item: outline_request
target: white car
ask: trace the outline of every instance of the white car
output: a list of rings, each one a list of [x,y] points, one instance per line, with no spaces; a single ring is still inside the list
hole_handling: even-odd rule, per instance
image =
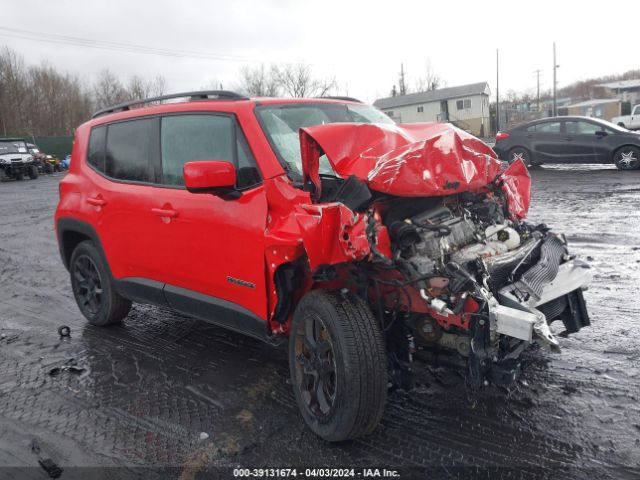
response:
[[[611,122],[616,124],[624,128],[631,130],[635,130],[640,129],[640,103],[634,107],[630,115],[621,116],[612,118]]]

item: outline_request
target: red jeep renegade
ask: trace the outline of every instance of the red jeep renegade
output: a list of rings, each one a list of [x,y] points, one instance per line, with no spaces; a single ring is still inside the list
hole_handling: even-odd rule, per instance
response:
[[[414,360],[438,355],[465,369],[470,386],[511,383],[520,369],[519,354],[534,342],[556,351],[559,344],[549,325],[557,319],[570,334],[590,323],[581,291],[591,279],[589,266],[568,254],[564,237],[524,220],[529,206],[530,179],[524,163],[517,161],[504,170],[492,149],[453,125],[436,123],[396,125],[382,112],[352,99],[249,99],[230,91],[175,94],[118,105],[102,111],[76,130],[71,169],[60,185],[60,199],[55,218],[60,251],[80,310],[91,324],[103,326],[122,321],[134,302],[157,304],[278,345],[288,337],[291,379],[297,402],[308,426],[322,438],[336,442],[373,432],[382,415],[389,386],[410,387]]]

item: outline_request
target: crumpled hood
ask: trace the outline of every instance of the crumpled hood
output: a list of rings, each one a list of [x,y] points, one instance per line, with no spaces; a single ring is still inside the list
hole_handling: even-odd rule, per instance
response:
[[[355,176],[366,182],[372,190],[399,196],[416,197],[448,195],[461,192],[478,190],[494,180],[500,171],[501,164],[493,150],[477,138],[449,124],[443,123],[426,123],[397,125],[346,123],[335,123],[304,128],[300,130],[304,180],[310,180],[319,188],[318,170],[319,166],[319,146],[327,156],[336,173],[342,177]]]

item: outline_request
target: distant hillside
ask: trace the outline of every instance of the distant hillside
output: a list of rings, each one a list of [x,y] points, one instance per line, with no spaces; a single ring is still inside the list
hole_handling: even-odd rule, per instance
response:
[[[633,70],[630,70],[622,74],[610,75],[578,81],[571,84],[558,90],[558,97],[590,97],[590,95],[594,86],[599,84],[623,80],[640,79],[640,69]]]

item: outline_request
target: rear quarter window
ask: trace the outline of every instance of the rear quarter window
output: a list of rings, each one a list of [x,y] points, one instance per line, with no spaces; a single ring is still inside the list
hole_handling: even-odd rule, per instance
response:
[[[152,181],[150,171],[152,143],[157,136],[153,133],[156,122],[152,119],[141,119],[112,124],[108,126],[105,155],[105,174],[114,179],[147,183]]]
[[[105,169],[105,163],[104,159],[105,153],[107,126],[100,126],[92,129],[90,135],[87,157],[87,162],[99,171],[104,173]]]

